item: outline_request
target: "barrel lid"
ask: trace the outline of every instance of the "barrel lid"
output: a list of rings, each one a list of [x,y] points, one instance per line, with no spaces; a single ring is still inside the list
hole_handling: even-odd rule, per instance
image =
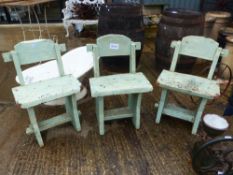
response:
[[[227,41],[233,43],[233,35],[229,36],[227,36],[226,39]]]
[[[164,10],[162,14],[166,16],[181,18],[191,18],[203,16],[202,15],[200,12],[184,9],[174,8],[168,8]]]
[[[231,14],[229,12],[221,11],[210,11],[206,13],[206,16],[209,16],[217,18],[227,18],[231,17]]]

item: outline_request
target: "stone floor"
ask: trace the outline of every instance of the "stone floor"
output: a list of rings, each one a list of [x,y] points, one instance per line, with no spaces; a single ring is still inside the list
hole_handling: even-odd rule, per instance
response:
[[[190,152],[192,149],[194,142],[200,138],[199,134],[195,136],[191,134],[191,123],[186,122],[166,116],[162,117],[162,123],[158,125],[154,123],[155,115],[154,103],[159,101],[161,89],[155,84],[159,73],[155,68],[154,59],[154,38],[146,39],[138,71],[144,72],[154,87],[154,91],[143,96],[141,111],[141,127],[138,131],[134,128],[130,120],[124,120],[114,121],[106,123],[106,133],[103,137],[99,135],[93,99],[79,105],[79,109],[82,111],[81,121],[82,131],[77,134],[70,124],[66,124],[43,132],[43,138],[46,146],[42,148],[38,146],[33,135],[29,136],[25,134],[25,129],[29,123],[26,111],[19,108],[14,104],[14,100],[11,93],[11,88],[16,85],[14,68],[11,63],[5,64],[0,58],[0,121],[1,125],[0,130],[0,175],[10,174],[39,175],[65,175],[63,174],[94,175],[147,175],[151,174],[158,175],[195,175],[192,169]],[[65,32],[63,28],[57,25],[48,27],[52,35],[60,42],[65,42],[69,50],[76,47],[95,42],[94,31],[74,37],[65,38]],[[14,44],[22,40],[21,28],[17,27],[0,27],[0,51],[3,52],[12,49]],[[63,107],[57,106],[53,107],[39,106],[37,109],[37,114],[40,119],[55,115],[63,111]],[[207,113],[213,113],[222,114],[227,100],[226,96],[221,98],[208,105],[205,111]],[[190,98],[180,94],[172,93],[168,99],[188,108],[193,108],[195,107]],[[127,104],[125,95],[118,97],[108,97],[105,101],[107,108],[126,105]],[[202,64],[200,62],[193,71],[197,71]],[[28,39],[33,38],[33,34],[27,33]],[[232,127],[228,132],[232,134]]]

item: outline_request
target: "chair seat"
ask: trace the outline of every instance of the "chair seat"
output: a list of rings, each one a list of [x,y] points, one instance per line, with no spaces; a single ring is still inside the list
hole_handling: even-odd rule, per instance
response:
[[[15,98],[16,103],[21,105],[22,108],[27,108],[35,106],[42,103],[54,100],[58,98],[60,98],[74,94],[80,91],[80,89],[81,83],[71,75],[66,75],[68,76],[59,77],[27,85],[21,86],[16,87],[12,89],[13,94]]]
[[[219,85],[217,81],[211,80],[204,78],[180,73],[168,71],[169,70],[163,70],[159,77],[157,81],[160,86],[160,87],[171,90],[191,95],[205,98],[210,99],[212,99],[220,95],[220,89]]]
[[[120,74],[107,76],[103,76],[90,79],[90,85],[92,98],[93,97],[108,96],[113,95],[128,94],[139,93],[143,93],[152,91],[153,89],[152,85],[150,83],[144,75],[143,73],[128,73],[126,74]]]

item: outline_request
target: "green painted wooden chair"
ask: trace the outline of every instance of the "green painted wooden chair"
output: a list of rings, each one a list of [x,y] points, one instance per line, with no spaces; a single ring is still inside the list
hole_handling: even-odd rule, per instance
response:
[[[26,134],[30,134],[34,133],[37,141],[40,146],[44,145],[41,135],[41,131],[72,121],[73,126],[77,131],[81,130],[79,118],[79,113],[77,109],[75,97],[75,93],[80,92],[80,82],[70,75],[65,75],[63,66],[61,58],[61,52],[66,50],[65,45],[54,43],[52,40],[42,39],[40,40],[34,40],[21,42],[15,45],[14,50],[7,53],[3,53],[3,57],[5,62],[9,62],[13,61],[21,86],[15,87],[12,90],[16,103],[27,110],[31,124],[29,126],[26,130]],[[50,60],[54,60],[52,59],[56,59],[60,76],[60,77],[55,78],[26,85],[24,79],[22,72],[21,65],[31,64],[33,63]],[[66,101],[65,105],[66,109],[66,113],[61,115],[56,116],[52,118],[38,122],[37,121],[35,112],[34,107],[40,104],[57,99],[62,97],[66,97]]]
[[[227,55],[227,51],[217,46],[220,45],[212,39],[198,36],[187,36],[182,39],[182,41],[173,41],[170,47],[175,48],[170,69],[171,70],[163,70],[159,76],[157,81],[162,90],[161,97],[159,103],[154,106],[158,107],[156,119],[156,123],[160,122],[162,114],[168,115],[177,118],[185,120],[193,123],[192,134],[196,134],[207,100],[212,99],[220,95],[220,87],[216,80],[212,80],[213,76],[219,57]],[[207,60],[212,62],[207,78],[186,74],[175,72],[176,66],[179,56],[180,55],[184,55],[196,58]],[[168,95],[168,91],[173,91],[186,94],[192,96],[199,97],[200,102],[198,106],[196,111],[192,111],[178,106],[177,105],[168,103],[167,97]]]
[[[104,135],[104,122],[110,120],[126,118],[132,118],[133,123],[136,128],[140,128],[140,107],[141,103],[142,93],[148,92],[153,90],[152,86],[145,76],[141,73],[136,73],[135,51],[141,48],[141,42],[133,42],[127,37],[122,35],[111,34],[97,38],[97,44],[87,44],[87,51],[93,52],[94,62],[94,76],[96,77],[90,79],[90,83],[91,95],[96,98],[96,113],[98,121],[99,127],[99,131],[100,135]],[[130,73],[110,75],[106,76],[100,76],[100,68],[99,63],[101,57],[114,56],[122,56],[124,55],[129,55],[130,61]],[[126,107],[109,110],[104,110],[104,97],[109,96],[118,95],[122,94],[129,94],[128,99],[128,106]]]

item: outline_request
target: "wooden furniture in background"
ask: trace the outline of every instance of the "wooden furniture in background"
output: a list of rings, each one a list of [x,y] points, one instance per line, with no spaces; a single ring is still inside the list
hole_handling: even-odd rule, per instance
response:
[[[192,134],[196,134],[199,124],[202,115],[206,104],[208,99],[212,99],[220,95],[220,89],[219,85],[216,81],[212,80],[214,72],[220,56],[226,56],[227,52],[218,46],[218,43],[212,39],[203,37],[195,36],[187,36],[182,39],[182,41],[173,41],[170,47],[175,48],[171,65],[169,71],[164,69],[159,76],[157,82],[162,89],[161,97],[159,103],[154,106],[158,107],[156,119],[156,123],[160,123],[161,118],[162,114],[168,115],[177,118],[185,120],[193,123]],[[198,76],[191,75],[175,72],[176,67],[178,59],[180,55],[183,55],[202,59],[207,60],[212,62],[210,70],[207,78],[198,77]],[[174,104],[168,104],[168,91],[173,91],[181,93],[188,95],[195,96],[200,98],[200,102],[198,107],[196,111],[193,111],[179,107]]]
[[[88,51],[93,52],[94,60],[94,76],[96,77],[90,79],[90,85],[91,93],[92,97],[96,98],[96,113],[98,121],[99,127],[99,131],[100,135],[104,135],[104,122],[110,120],[126,118],[132,118],[135,128],[140,128],[140,109],[142,94],[143,93],[152,91],[153,87],[147,79],[142,73],[136,73],[136,60],[135,56],[136,50],[141,49],[141,42],[133,42],[127,37],[123,35],[111,34],[97,38],[97,44],[88,44],[87,47]],[[99,63],[101,57],[114,56],[121,56],[123,55],[128,55],[130,58],[130,73],[110,75],[106,76],[100,76],[100,68]],[[119,95],[123,94],[128,94],[128,106],[126,107],[109,110],[104,110],[104,97],[108,96]]]
[[[47,20],[47,11],[45,5],[44,8],[44,19],[46,24],[44,28],[42,30],[42,27],[39,21],[39,18],[37,12],[36,14],[35,6],[41,4],[47,3],[55,1],[56,0],[15,0],[17,1],[9,0],[3,0],[1,1],[0,2],[0,6],[3,6],[5,9],[7,16],[9,16],[9,14],[7,11],[8,8],[15,12],[17,15],[19,22],[20,22],[23,36],[23,40],[26,40],[26,32],[28,32],[28,31],[33,33],[34,39],[38,39],[42,38],[42,32],[45,31],[50,39],[51,39],[50,33],[48,29]],[[21,17],[16,8],[17,7],[27,7],[28,12],[29,24],[30,24],[29,27],[26,27],[22,25],[23,23]],[[35,17],[38,28],[38,30],[33,29],[32,26],[31,13],[33,13],[34,17]],[[38,37],[34,34],[38,32],[39,34],[39,36]]]
[[[226,27],[230,24],[231,18],[231,13],[223,11],[210,11],[206,13],[205,18],[206,19],[205,23],[206,23],[205,27],[204,34],[206,37],[213,38],[215,40],[219,39],[218,38],[218,35],[220,30]]]
[[[45,146],[41,136],[40,132],[59,125],[72,121],[73,126],[77,131],[81,130],[79,119],[79,113],[76,105],[75,94],[80,91],[80,85],[82,84],[71,75],[65,75],[63,66],[61,58],[61,52],[66,50],[65,45],[55,43],[51,40],[44,40],[34,40],[21,42],[16,45],[15,46],[13,51],[3,54],[4,61],[9,62],[13,61],[21,86],[15,87],[12,90],[16,103],[28,111],[29,117],[31,123],[27,129],[25,133],[30,134],[34,133],[37,141],[40,146]],[[60,76],[50,79],[29,84],[25,84],[25,81],[22,72],[21,65],[30,64],[43,61],[51,60],[56,59],[59,72]],[[66,101],[65,105],[66,109],[66,113],[40,122],[37,122],[36,116],[35,112],[34,107],[40,104],[54,100],[62,97],[66,97]]]
[[[203,16],[200,12],[187,10],[185,9],[180,9],[168,8],[163,11],[161,19],[158,26],[158,30],[155,41],[155,61],[157,69],[161,70],[165,69],[169,69],[169,65],[170,66],[172,61],[173,49],[170,48],[170,43],[174,40],[180,40],[184,37],[188,35],[197,35],[202,36],[203,34],[204,24],[204,20]],[[195,65],[195,61],[194,59],[190,59],[186,57],[187,58],[181,59],[179,60],[177,64],[177,69],[179,70],[183,70],[187,72],[191,70],[192,70],[194,63]]]
[[[231,75],[230,76],[230,72],[231,71],[232,74],[233,70],[233,35],[231,36],[227,36],[226,39],[226,44],[225,49],[229,50],[229,55],[223,59],[221,59],[221,63],[224,65],[230,66],[229,67],[230,69],[230,71],[229,71],[225,71],[226,67],[225,69],[225,66],[221,66],[220,69],[223,73],[223,78],[227,80],[229,79]]]

